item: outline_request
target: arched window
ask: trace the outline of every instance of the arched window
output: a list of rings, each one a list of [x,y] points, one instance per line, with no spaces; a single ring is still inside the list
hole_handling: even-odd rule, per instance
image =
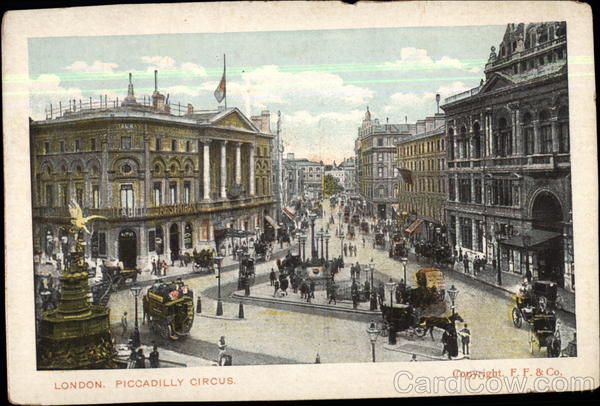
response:
[[[545,154],[552,153],[552,133],[551,128],[550,115],[547,110],[543,110],[539,115],[540,123],[540,153]]]
[[[559,149],[559,153],[568,153],[570,149],[569,142],[569,126],[568,107],[564,106],[559,109],[558,114],[558,127]]]
[[[496,156],[504,157],[512,153],[512,133],[507,121],[505,117],[501,117],[498,121],[498,128],[495,134],[494,139],[494,145]]]
[[[466,133],[467,131],[465,126],[464,126],[460,128],[459,147],[459,157],[465,159],[463,158],[468,158],[467,141],[466,137]]]
[[[522,126],[523,124],[523,131],[524,153],[526,155],[532,155],[534,152],[535,141],[534,138],[534,132],[532,124],[532,116],[528,111],[523,117]]]

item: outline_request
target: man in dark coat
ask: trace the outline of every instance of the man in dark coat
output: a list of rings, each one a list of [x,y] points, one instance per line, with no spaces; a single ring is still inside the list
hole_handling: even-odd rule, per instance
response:
[[[274,282],[276,278],[276,276],[275,272],[273,268],[272,267],[269,275],[270,283],[271,286],[275,285],[274,284]]]
[[[146,358],[143,352],[143,348],[139,348],[137,352],[137,354],[135,362],[135,368],[137,369],[146,368],[146,361],[145,363]]]
[[[159,358],[159,353],[157,349],[157,345],[155,343],[153,346],[153,350],[149,355],[150,368],[158,368],[160,367]]]

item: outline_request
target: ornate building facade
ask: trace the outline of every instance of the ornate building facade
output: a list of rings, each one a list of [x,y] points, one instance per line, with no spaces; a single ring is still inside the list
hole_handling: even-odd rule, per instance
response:
[[[381,219],[391,219],[393,207],[397,202],[398,189],[400,180],[396,166],[397,159],[396,155],[397,151],[395,145],[399,140],[415,133],[417,127],[413,124],[380,124],[379,119],[372,119],[368,106],[363,121],[358,130],[358,136],[355,142],[356,172],[358,187],[358,193],[365,199],[367,213]]]
[[[148,103],[136,101],[130,76],[128,95],[122,103],[81,106],[74,103],[54,117],[30,122],[30,128],[34,246],[42,255],[51,256],[60,251],[60,246],[66,236],[61,227],[69,223],[68,203],[72,198],[79,203],[86,215],[102,215],[108,219],[97,221],[91,235],[87,235],[86,258],[121,260],[126,267],[146,266],[152,256],[169,257],[171,251],[189,252],[195,248],[214,247],[222,241],[228,228],[252,231],[259,227],[264,232],[272,228],[273,204],[271,174],[271,135],[267,127],[257,127],[256,122],[248,119],[236,108],[196,113],[190,104],[184,114],[175,115],[156,88]]]
[[[448,191],[447,214],[450,238],[456,249],[476,255],[484,255],[502,271],[523,274],[528,270],[539,279],[553,280],[568,289],[574,289],[571,178],[569,144],[569,102],[567,80],[567,49],[566,24],[561,22],[530,24],[508,24],[497,54],[493,46],[485,70],[485,82],[473,89],[446,99],[442,107],[446,114],[448,162]]]
[[[408,228],[409,232],[424,239],[433,240],[439,235],[441,239],[441,226],[445,224],[446,182],[444,176],[444,170],[446,166],[445,122],[443,113],[416,122],[416,135],[399,140],[397,144],[398,156],[397,167],[409,170],[411,174],[410,182],[405,181],[400,183],[398,194],[398,214],[411,222]]]

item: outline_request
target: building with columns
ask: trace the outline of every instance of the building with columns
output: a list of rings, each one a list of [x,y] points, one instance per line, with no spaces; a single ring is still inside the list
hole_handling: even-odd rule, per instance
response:
[[[445,99],[442,107],[446,114],[448,199],[447,215],[450,240],[457,250],[487,257],[488,262],[498,265],[501,271],[524,275],[528,268],[535,278],[554,281],[568,289],[574,289],[571,177],[569,146],[569,103],[567,77],[567,48],[566,25],[563,21],[531,24],[508,24],[497,51],[493,46],[485,70],[485,79],[480,86]]]
[[[66,234],[63,228],[69,224],[68,202],[73,199],[79,203],[85,215],[101,215],[107,219],[94,221],[92,235],[87,235],[86,258],[122,261],[126,267],[145,267],[153,256],[169,257],[171,251],[189,252],[207,247],[214,248],[224,241],[227,228],[264,232],[274,232],[271,164],[271,133],[262,120],[249,120],[236,108],[196,112],[190,104],[178,114],[156,87],[150,98],[136,99],[130,74],[128,95],[121,103],[100,98],[100,102],[78,103],[74,101],[57,112],[51,111],[45,120],[30,121],[33,223],[35,251],[49,258],[61,250],[61,241]],[[269,121],[268,112],[263,112],[264,120]]]
[[[384,220],[393,218],[392,209],[397,203],[398,190],[400,179],[396,166],[397,157],[396,142],[415,133],[416,128],[414,124],[389,124],[386,118],[386,124],[380,124],[379,119],[372,119],[368,106],[355,142],[356,172],[358,187],[358,193],[366,200],[366,213]]]
[[[409,170],[412,177],[400,183],[397,197],[398,201],[398,214],[401,220],[407,227],[408,233],[417,238],[432,241],[442,238],[443,226],[446,222],[446,182],[444,176],[446,164],[445,125],[444,114],[439,113],[421,120],[417,120],[415,135],[403,138],[396,144],[398,159],[396,167]]]

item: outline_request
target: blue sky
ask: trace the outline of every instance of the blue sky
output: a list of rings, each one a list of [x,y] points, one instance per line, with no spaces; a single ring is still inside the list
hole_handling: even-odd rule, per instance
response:
[[[258,114],[265,109],[272,111],[274,131],[277,110],[282,113],[282,133],[287,152],[294,152],[299,156],[329,162],[353,155],[354,139],[367,105],[374,116],[392,123],[403,122],[406,115],[410,123],[436,112],[435,94],[440,93],[445,97],[478,85],[492,45],[498,47],[506,27],[502,25],[477,27],[425,27],[340,30],[126,36],[37,38],[29,39],[29,70],[31,113],[33,118],[44,118],[44,108],[51,102],[56,106],[60,100],[67,106],[69,99],[97,99],[102,94],[123,99],[127,90],[127,74],[132,71],[137,98],[150,94],[153,89],[153,69],[159,69],[159,91],[169,94],[172,103],[193,104],[196,109],[214,109],[217,105],[213,92],[222,74],[223,54],[227,54],[227,78],[228,106],[236,106],[247,115]]]

